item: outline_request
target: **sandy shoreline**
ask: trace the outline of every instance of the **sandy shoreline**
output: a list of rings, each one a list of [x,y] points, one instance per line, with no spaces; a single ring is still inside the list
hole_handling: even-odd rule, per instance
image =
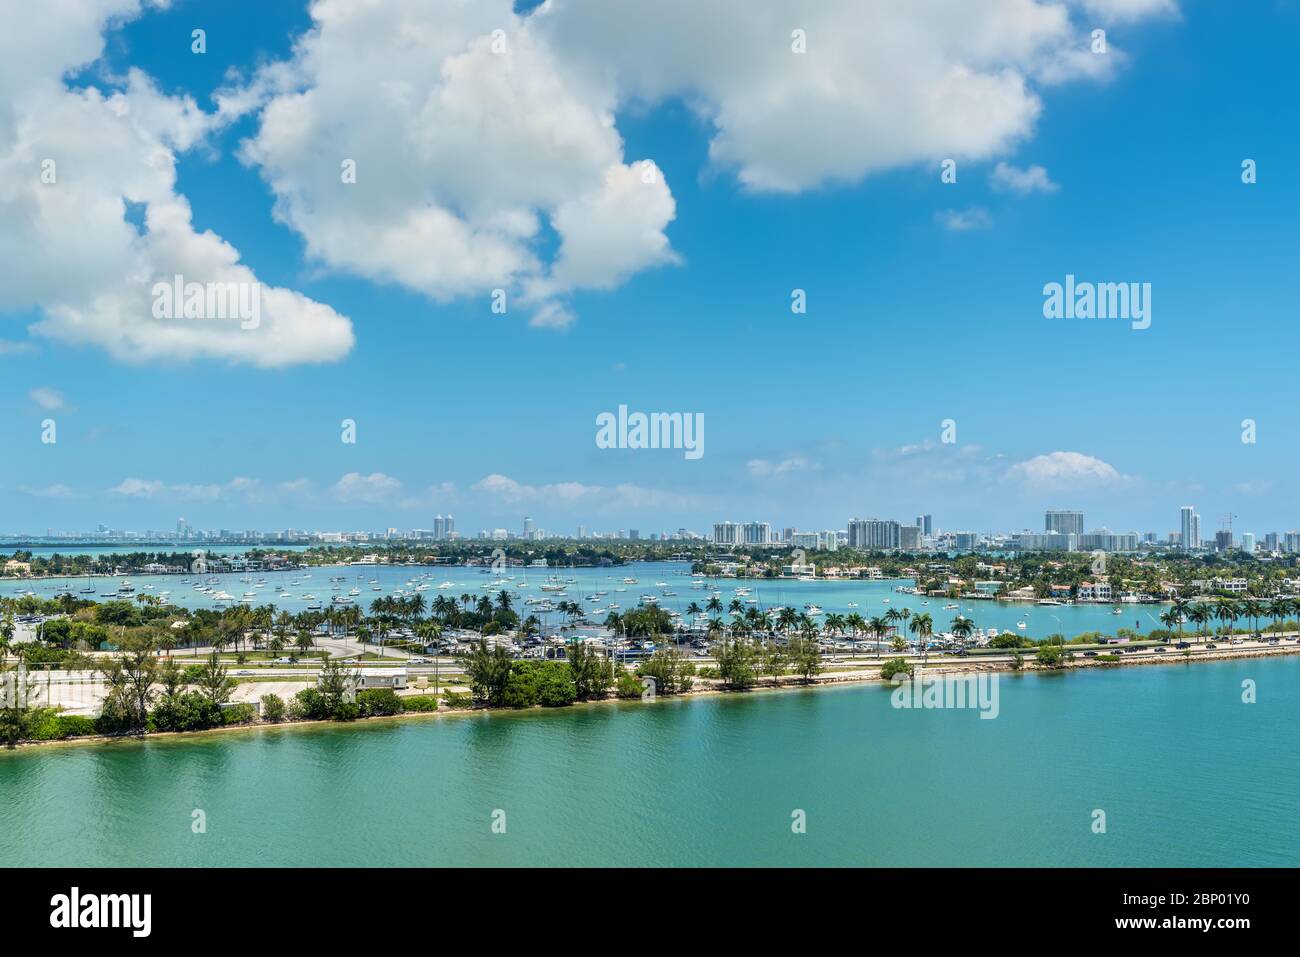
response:
[[[643,704],[639,699],[623,699],[612,697],[559,708],[544,708],[539,705],[524,709],[497,708],[441,709],[435,712],[407,712],[397,715],[366,718],[351,722],[317,720],[239,725],[186,732],[157,732],[146,735],[86,736],[62,740],[21,742],[13,749],[0,748],[0,754],[38,748],[140,743],[147,741],[172,741],[198,739],[208,735],[313,728],[336,728],[378,725],[409,720],[548,712],[562,713],[576,708],[618,704]],[[1027,658],[1022,669],[1012,669],[1010,662],[942,659],[924,669],[926,675],[1005,672],[1018,674],[1061,673],[1088,668],[1117,668],[1150,665],[1167,665],[1249,658],[1266,658],[1300,654],[1300,643],[1262,648],[1225,648],[1197,651],[1187,657],[1181,652],[1171,652],[1165,657],[1154,656],[1110,662],[1081,657],[1058,668],[1042,667]],[[743,695],[761,692],[812,690],[881,681],[879,665],[855,670],[820,674],[809,683],[788,675],[778,683],[769,678],[760,678],[751,689],[736,691],[724,689],[718,679],[696,678],[694,687],[686,693],[662,697],[664,701],[714,695]]]

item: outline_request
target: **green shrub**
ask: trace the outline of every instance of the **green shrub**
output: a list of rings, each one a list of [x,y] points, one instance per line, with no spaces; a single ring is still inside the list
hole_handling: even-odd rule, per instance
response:
[[[182,680],[184,684],[197,684],[201,679],[206,671],[204,665],[192,664],[184,667],[182,674]]]
[[[708,679],[716,679],[720,677],[720,672],[718,668],[709,666],[711,667],[700,667],[697,672],[700,677]]]
[[[57,665],[66,659],[69,653],[66,649],[49,647],[33,642],[18,646],[19,657],[29,664]]]
[[[405,697],[401,699],[402,706],[406,711],[413,712],[432,712],[438,710],[438,698],[433,695],[418,695]]]
[[[13,709],[6,708],[0,711],[0,739],[7,743],[15,743],[20,740],[56,740],[58,711],[48,708]]]
[[[257,719],[257,709],[250,703],[239,703],[221,710],[221,723],[225,725],[246,724]]]
[[[903,674],[910,677],[913,672],[912,665],[899,656],[885,661],[881,669],[881,678],[885,680],[892,680],[896,675]]]
[[[262,717],[266,722],[277,723],[283,721],[286,716],[287,707],[284,701],[278,694],[268,694],[261,697]]]
[[[55,735],[56,739],[64,739],[97,734],[93,718],[77,715],[59,715],[55,722],[57,730]]]
[[[537,675],[529,662],[514,662],[510,673],[507,679],[502,697],[502,705],[513,708],[525,708],[533,706],[538,702],[539,694]]]
[[[639,699],[642,695],[644,688],[641,680],[636,676],[624,671],[618,677],[615,683],[615,695],[621,699]]]
[[[361,717],[382,716],[389,716],[401,713],[403,709],[403,703],[397,694],[391,688],[367,689],[359,691],[356,696],[356,703]]]
[[[572,670],[567,664],[556,662],[546,662],[538,668],[537,690],[539,703],[544,707],[562,707],[572,705],[577,698],[577,689]]]
[[[177,732],[203,730],[223,723],[223,717],[218,706],[214,705],[208,698],[196,692],[182,692],[173,696],[162,698],[149,715],[152,728],[161,732]]]
[[[444,703],[451,709],[466,709],[472,707],[473,702],[472,695],[467,692],[447,692],[443,697]]]
[[[307,688],[299,691],[288,706],[288,715],[291,720],[324,720],[330,717],[329,707],[323,695],[316,688]]]
[[[1037,649],[1036,654],[1036,659],[1041,666],[1049,668],[1056,668],[1062,666],[1064,659],[1064,654],[1062,649],[1059,645],[1049,644],[1044,644]]]
[[[333,713],[333,720],[345,722],[355,720],[361,716],[360,709],[356,703],[344,701],[340,703]]]

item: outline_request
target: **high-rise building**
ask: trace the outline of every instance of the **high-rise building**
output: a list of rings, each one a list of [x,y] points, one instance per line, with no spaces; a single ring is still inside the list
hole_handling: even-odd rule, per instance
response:
[[[917,515],[915,524],[920,527],[922,536],[929,536],[933,534],[932,521],[932,516],[928,514]]]
[[[1075,551],[1078,547],[1079,536],[1073,533],[1051,532],[1036,533],[1024,532],[1012,536],[1012,548],[1018,551]]]
[[[1241,550],[1247,554],[1254,554],[1256,543],[1254,534],[1250,532],[1243,532],[1241,536]]]
[[[1197,525],[1197,517],[1193,506],[1183,506],[1180,510],[1180,544],[1183,551],[1192,551],[1199,548],[1199,529]]]
[[[851,518],[848,524],[848,546],[853,548],[874,549],[899,549],[899,534],[900,526],[898,522],[871,518],[867,519]]]
[[[1093,532],[1084,534],[1077,537],[1077,546],[1079,550],[1086,551],[1129,552],[1136,551],[1138,547],[1138,533],[1112,533],[1106,527]]]
[[[899,526],[899,548],[902,550],[918,550],[921,546],[923,525],[919,523],[915,525]]]
[[[1289,531],[1285,533],[1283,547],[1286,552],[1291,553],[1300,552],[1300,532],[1294,531]]]
[[[978,545],[978,534],[974,532],[956,532],[954,535],[954,546],[957,551],[974,551]]]
[[[1048,509],[1045,514],[1045,520],[1044,531],[1078,535],[1083,534],[1084,522],[1084,516],[1082,510]]]
[[[523,538],[527,540],[534,538],[535,528],[535,524],[533,519],[529,516],[525,516],[523,526]]]
[[[1264,537],[1264,550],[1270,552],[1276,552],[1280,551],[1280,538],[1277,532],[1266,533]]]
[[[728,545],[736,545],[741,544],[741,527],[738,523],[728,522],[714,523],[713,530],[713,540],[715,544]]]
[[[741,527],[742,543],[748,545],[766,545],[771,543],[771,527],[769,522],[748,522]]]
[[[448,538],[454,537],[455,533],[455,524],[454,517],[450,514],[446,515],[445,534]]]
[[[1215,534],[1215,550],[1219,552],[1231,551],[1233,544],[1233,534],[1231,529],[1217,531]]]
[[[434,522],[433,534],[435,539],[440,540],[446,537],[446,519],[440,514],[435,517]]]

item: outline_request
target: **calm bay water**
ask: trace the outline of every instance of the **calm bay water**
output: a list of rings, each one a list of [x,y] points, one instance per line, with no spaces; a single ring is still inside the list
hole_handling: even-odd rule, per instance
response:
[[[1300,730],[1300,657],[1282,659],[1119,668],[1046,676],[1002,676],[999,718],[982,721],[974,711],[904,711],[891,708],[888,688],[869,686],[590,706],[543,713],[475,715],[314,729],[273,729],[214,736],[0,753],[0,865],[709,865],[1294,865],[1300,856]],[[1258,704],[1242,704],[1242,680],[1257,683]],[[795,808],[807,813],[807,834],[790,832]],[[206,811],[207,834],[190,832],[195,808]],[[1107,833],[1092,833],[1093,809],[1106,811]],[[506,834],[491,832],[495,810],[505,811]]]
[[[551,574],[574,581],[562,598],[577,601],[591,612],[617,604],[622,612],[634,608],[643,594],[655,595],[661,607],[683,612],[692,601],[704,607],[712,589],[719,591],[724,610],[736,596],[735,588],[749,588],[761,608],[786,605],[801,611],[806,603],[815,603],[826,612],[857,613],[868,619],[896,607],[932,614],[936,633],[948,630],[957,613],[973,619],[977,627],[1019,630],[1038,639],[1059,631],[1070,637],[1089,630],[1113,634],[1119,626],[1146,632],[1159,627],[1160,605],[1124,606],[1122,615],[1113,615],[1113,605],[1040,606],[1024,602],[961,601],[959,609],[946,609],[947,599],[923,599],[894,591],[900,581],[708,580],[706,589],[693,589],[688,563],[646,562],[609,569],[510,569],[514,580],[499,586],[499,577],[471,567],[347,566],[292,572],[210,575],[202,577],[220,579],[213,587],[238,599],[253,591],[252,601],[297,613],[312,604],[329,605],[332,595],[358,590],[354,600],[366,608],[376,598],[424,586],[426,602],[438,595],[495,594],[503,587],[512,592],[518,610],[527,615],[526,599],[548,597],[540,588]],[[188,576],[130,576],[137,593],[166,595],[165,600],[184,607],[214,607],[213,599],[180,582]],[[77,593],[88,585],[85,579],[0,580],[0,595],[13,595],[29,590],[47,598],[63,587]],[[100,577],[94,581],[97,592],[115,592],[119,579]],[[558,626],[562,617],[553,613],[544,623]],[[599,590],[608,594],[594,602],[585,600]],[[347,581],[332,584],[330,578],[340,576]],[[636,578],[636,584],[623,584],[626,577]],[[598,622],[606,616],[603,611],[593,616]]]

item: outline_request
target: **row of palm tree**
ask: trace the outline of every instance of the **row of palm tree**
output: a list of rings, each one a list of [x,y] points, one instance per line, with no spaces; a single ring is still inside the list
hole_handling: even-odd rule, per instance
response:
[[[1160,621],[1169,629],[1177,628],[1181,637],[1185,623],[1197,624],[1197,636],[1204,641],[1208,631],[1204,626],[1218,620],[1229,633],[1234,629],[1237,621],[1244,618],[1252,623],[1252,633],[1259,634],[1259,621],[1263,618],[1271,618],[1275,630],[1290,617],[1300,613],[1300,598],[1278,597],[1269,599],[1221,597],[1211,602],[1196,602],[1175,596],[1169,609],[1160,615]]]
[[[706,631],[712,639],[721,636],[749,637],[757,635],[814,637],[820,633],[833,637],[847,636],[854,644],[865,635],[873,636],[877,655],[884,639],[894,632],[893,650],[900,650],[907,645],[898,635],[904,627],[912,633],[923,656],[928,659],[928,646],[933,635],[934,621],[928,613],[915,615],[907,608],[890,609],[882,615],[866,619],[856,611],[845,615],[836,612],[828,613],[820,627],[812,617],[785,606],[775,613],[744,606],[737,600],[733,600],[729,608],[732,618],[730,624],[718,616],[723,606],[718,597],[714,596],[703,607],[692,601],[686,609],[686,615],[692,618],[710,611],[714,615],[707,620]],[[963,651],[974,630],[974,622],[958,614],[953,620],[951,630]],[[622,619],[616,612],[606,618],[606,626],[617,632]]]

